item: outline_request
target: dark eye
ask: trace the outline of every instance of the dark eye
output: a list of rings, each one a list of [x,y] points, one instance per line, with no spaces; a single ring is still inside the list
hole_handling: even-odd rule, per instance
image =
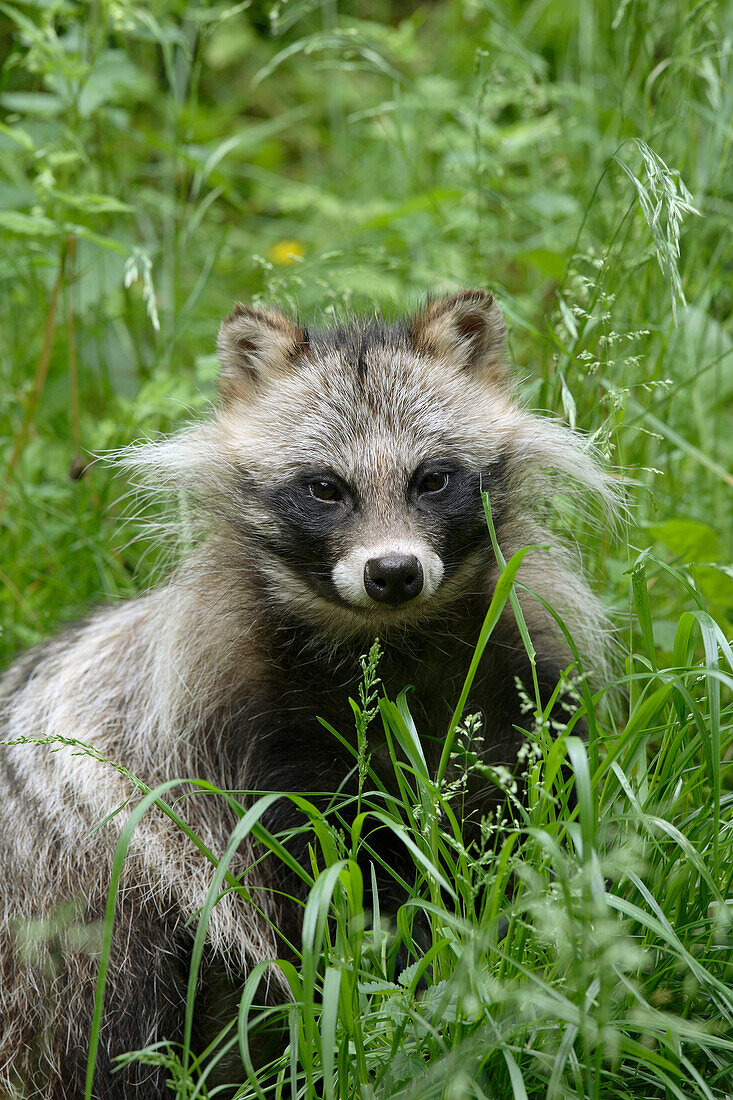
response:
[[[319,501],[326,503],[336,503],[342,500],[342,493],[339,487],[333,482],[327,479],[318,479],[309,482],[309,490],[312,496]]]
[[[450,475],[446,472],[432,471],[423,476],[418,484],[417,489],[418,495],[440,493],[447,487]]]

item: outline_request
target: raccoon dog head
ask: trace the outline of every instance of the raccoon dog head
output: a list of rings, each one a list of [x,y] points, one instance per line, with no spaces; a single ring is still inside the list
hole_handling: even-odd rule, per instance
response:
[[[224,532],[230,571],[243,568],[263,581],[267,597],[283,612],[325,627],[327,635],[383,631],[441,617],[452,604],[489,595],[497,574],[480,495],[487,490],[504,554],[542,538],[541,515],[551,494],[546,470],[560,471],[604,493],[607,483],[579,437],[546,417],[530,414],[518,403],[504,359],[505,323],[490,293],[467,291],[432,302],[410,319],[390,324],[375,319],[309,331],[277,311],[238,305],[222,324],[219,336],[221,402],[215,419],[143,450],[135,463],[159,479],[191,488],[209,528]]]
[[[476,290],[434,302],[410,321],[389,325],[376,320],[316,331],[299,327],[280,313],[239,306],[223,323],[219,337],[223,407],[220,421],[230,459],[239,471],[242,534],[253,535],[273,596],[307,614],[338,616],[345,625],[386,626],[422,618],[479,585],[490,551],[480,489],[489,490],[494,511],[500,515],[507,492],[507,435],[515,416],[509,379],[503,363],[504,323],[491,295]]]

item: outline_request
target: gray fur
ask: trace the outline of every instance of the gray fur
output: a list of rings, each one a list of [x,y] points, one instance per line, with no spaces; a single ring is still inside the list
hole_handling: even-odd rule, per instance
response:
[[[197,547],[165,585],[125,605],[109,608],[17,659],[0,680],[0,738],[12,741],[58,736],[90,744],[97,755],[23,742],[0,750],[0,1097],[72,1098],[81,1095],[99,943],[114,848],[127,812],[94,827],[138,793],[123,773],[99,761],[108,758],[151,787],[172,778],[198,777],[228,789],[286,785],[285,771],[266,771],[272,743],[332,705],[339,716],[357,669],[345,665],[378,634],[391,650],[394,670],[419,649],[427,681],[445,666],[441,648],[454,642],[468,659],[472,635],[460,636],[456,606],[481,615],[499,571],[487,544],[474,549],[424,598],[397,610],[331,601],[271,547],[285,536],[267,495],[309,463],[328,468],[359,489],[361,504],[332,551],[347,571],[359,546],[434,545],[404,501],[404,487],[421,461],[448,450],[470,469],[504,469],[499,537],[505,557],[528,543],[553,547],[528,555],[519,578],[557,609],[575,637],[588,668],[603,668],[607,633],[603,612],[583,580],[575,558],[547,531],[546,505],[559,479],[614,505],[614,493],[586,441],[549,418],[530,414],[518,403],[503,361],[503,320],[488,294],[474,292],[433,304],[407,323],[360,322],[314,333],[278,314],[240,307],[224,322],[219,339],[222,400],[211,418],[168,439],[133,447],[124,458],[136,478],[157,490],[187,491],[198,525]],[[143,819],[131,846],[122,881],[95,1096],[161,1096],[161,1078],[145,1067],[115,1076],[109,1070],[114,1054],[180,1032],[191,928],[210,883],[211,867],[179,829],[154,810]],[[259,908],[229,893],[214,908],[208,928],[209,955],[235,979],[280,950],[270,924],[292,926],[295,918],[271,895],[268,863],[245,876]],[[223,852],[234,821],[220,800],[194,795],[176,807],[214,854]],[[570,662],[564,641],[540,602],[529,596],[522,599],[536,649],[560,666]],[[286,666],[291,634],[315,669],[313,699],[296,688],[268,727],[268,713],[295,670]],[[438,695],[435,715],[425,703],[427,732],[441,732],[445,699]],[[513,730],[497,730],[496,741],[511,761]],[[300,778],[306,787],[329,779],[325,757],[322,773]],[[402,688],[412,674],[395,671],[390,691]],[[504,645],[519,650],[507,616]],[[245,844],[238,859],[245,869],[256,853]],[[486,692],[509,690],[487,673]]]

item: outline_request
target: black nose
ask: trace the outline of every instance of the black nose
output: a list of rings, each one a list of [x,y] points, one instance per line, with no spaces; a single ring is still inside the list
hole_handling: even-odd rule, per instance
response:
[[[402,555],[394,554],[371,559],[366,562],[364,573],[364,584],[367,594],[375,601],[399,605],[412,599],[420,593],[423,587],[423,570],[419,559],[413,555]]]

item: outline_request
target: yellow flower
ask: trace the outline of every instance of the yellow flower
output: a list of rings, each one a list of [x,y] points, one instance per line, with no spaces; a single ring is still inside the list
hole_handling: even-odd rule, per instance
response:
[[[274,262],[278,264],[289,264],[295,262],[303,257],[305,253],[305,246],[302,242],[292,239],[285,239],[278,242],[272,246],[269,252],[269,258]]]

